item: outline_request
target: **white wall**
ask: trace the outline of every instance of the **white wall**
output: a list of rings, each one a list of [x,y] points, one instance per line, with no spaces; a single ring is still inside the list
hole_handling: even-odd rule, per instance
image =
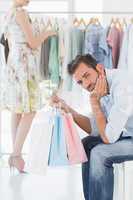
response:
[[[42,10],[43,11],[56,11],[58,10],[61,11],[59,10],[63,11],[61,10],[67,11],[68,4],[69,0],[31,0],[30,4],[29,5],[29,9],[32,11]],[[0,11],[4,11],[8,10],[8,7],[9,9],[12,3],[12,0],[2,0],[0,3]],[[45,3],[45,7],[44,5]]]
[[[133,1],[131,0],[110,0],[112,1],[106,0],[102,0],[103,2],[103,11],[120,12],[131,12],[133,13]],[[105,23],[109,21],[112,16],[117,17],[119,17],[126,18],[128,22],[131,17],[132,16],[133,18],[133,14],[132,15],[130,14],[125,14],[115,15],[109,14],[111,15],[104,15],[104,17],[103,18]]]
[[[133,1],[131,0],[113,0],[109,1],[107,0],[103,0],[103,10],[104,10],[108,11],[106,10],[115,11],[125,11],[123,12],[129,11],[133,11]]]
[[[79,0],[68,0],[75,4],[75,9],[79,11],[100,11],[102,9],[105,11],[133,11],[133,1],[131,0],[110,0],[112,1],[106,0],[81,0],[83,1]],[[4,8],[9,6],[9,2],[13,1],[11,0],[1,0],[0,3],[0,10],[4,9]],[[36,1],[36,0],[31,0],[31,3],[35,1]],[[36,2],[41,1],[45,1],[43,0],[37,0],[38,1]],[[59,1],[60,2],[64,0],[56,0]],[[52,0],[52,1],[56,1],[54,0]],[[47,0],[49,1],[51,1],[49,0]]]

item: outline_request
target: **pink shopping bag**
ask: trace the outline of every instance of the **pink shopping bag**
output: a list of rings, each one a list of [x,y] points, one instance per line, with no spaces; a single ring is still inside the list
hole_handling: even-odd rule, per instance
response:
[[[76,129],[72,115],[69,113],[70,114],[65,114],[61,117],[63,117],[63,123],[64,131],[66,139],[67,148],[69,163],[72,164],[76,164],[86,162],[88,161],[87,156],[82,143],[77,130]]]

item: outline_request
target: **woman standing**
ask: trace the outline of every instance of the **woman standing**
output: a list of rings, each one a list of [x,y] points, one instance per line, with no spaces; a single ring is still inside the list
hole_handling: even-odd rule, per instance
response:
[[[31,124],[31,123],[36,111],[41,107],[40,95],[39,86],[39,79],[37,67],[37,56],[36,58],[37,49],[48,37],[56,35],[56,33],[51,31],[44,31],[39,35],[35,37],[32,24],[28,14],[22,7],[28,5],[29,0],[13,0],[13,7],[7,15],[5,25],[5,29],[4,33],[8,39],[9,47],[9,53],[7,65],[5,73],[5,79],[3,83],[4,86],[1,92],[0,102],[1,108],[5,109],[6,108],[12,112],[12,133],[13,147],[13,151],[9,159],[9,163],[10,167],[15,167],[21,172],[23,172],[25,162],[24,161],[21,155],[22,148]]]

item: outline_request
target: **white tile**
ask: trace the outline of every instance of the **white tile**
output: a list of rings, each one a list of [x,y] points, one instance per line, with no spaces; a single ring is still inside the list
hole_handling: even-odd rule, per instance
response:
[[[0,171],[0,199],[3,200],[84,200],[83,195],[82,188],[81,173],[81,169],[78,167],[68,167],[64,168],[57,168],[52,169],[50,168],[47,173],[46,176],[41,176],[25,174],[20,174],[16,173],[12,175],[10,175],[10,173],[9,168],[1,168]]]

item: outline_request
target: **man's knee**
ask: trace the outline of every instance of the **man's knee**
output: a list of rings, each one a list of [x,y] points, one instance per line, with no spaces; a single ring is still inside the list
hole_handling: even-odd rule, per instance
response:
[[[111,161],[110,163],[109,161],[110,161],[105,151],[104,152],[104,148],[102,148],[102,145],[98,145],[92,149],[90,155],[90,167],[91,173],[95,176],[97,176],[97,178],[103,176],[105,172],[105,168],[107,167],[111,167],[112,165]]]
[[[100,144],[96,146],[91,150],[90,157],[90,164],[91,168],[94,173],[98,173],[99,175],[99,176],[103,174],[106,167],[112,167],[112,163],[113,164],[110,158],[106,149],[105,147],[104,149],[104,145]]]
[[[89,151],[98,144],[101,143],[102,143],[102,141],[100,137],[94,136],[88,136],[84,138],[83,137],[82,141],[85,151],[88,152]]]
[[[107,147],[106,149],[104,144],[98,144],[98,145],[94,147],[91,151],[91,156],[90,154],[92,162],[94,160],[98,162],[98,161],[102,163],[106,161],[106,158],[107,160],[109,155],[108,154]]]

